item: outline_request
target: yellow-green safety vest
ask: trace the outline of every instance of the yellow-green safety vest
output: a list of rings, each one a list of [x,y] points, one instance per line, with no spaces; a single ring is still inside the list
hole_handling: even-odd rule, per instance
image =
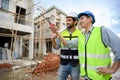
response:
[[[81,69],[81,76],[86,76],[92,80],[108,80],[112,77],[111,76],[110,74],[106,75],[101,75],[97,74],[97,70],[96,69],[100,67],[110,67],[111,65],[110,51],[109,48],[104,45],[102,41],[102,31],[101,33],[102,28],[100,27],[94,27],[87,41],[85,39],[85,35],[83,34],[80,35],[78,41],[78,46],[79,58],[81,66],[80,71]]]
[[[64,46],[63,45],[61,41],[61,52],[60,59],[61,57],[60,62],[62,65],[67,65],[69,62],[72,66],[76,66],[79,62],[78,51],[78,47],[69,48]],[[66,40],[72,40],[78,38],[78,37],[81,33],[81,31],[77,29],[74,30],[76,31],[74,31],[70,34],[68,30],[67,29],[62,32],[61,33],[61,34],[64,38]]]

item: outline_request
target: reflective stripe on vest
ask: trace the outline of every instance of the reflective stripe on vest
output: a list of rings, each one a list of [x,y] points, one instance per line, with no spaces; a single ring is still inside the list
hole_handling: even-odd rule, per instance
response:
[[[93,66],[87,65],[87,69],[94,70],[96,71],[96,69],[101,67],[106,68],[108,67],[104,66]],[[85,68],[85,64],[80,64],[81,66],[81,68]]]
[[[78,48],[69,48],[63,47],[60,49],[65,50],[70,50],[68,49],[73,50],[78,50]]]
[[[78,56],[73,56],[69,55],[71,56],[66,55],[62,55],[61,53],[60,57],[64,59],[79,59]]]
[[[110,52],[108,47],[104,46],[104,44],[103,44],[101,36],[102,36],[101,33],[101,28],[99,27],[94,27],[89,37],[87,42],[85,42],[85,35],[83,34],[80,35],[78,39],[78,44],[79,58],[81,66],[81,76],[88,76],[90,79],[95,80],[110,80],[108,79],[112,76],[109,74],[104,76],[102,75],[97,74],[96,68],[101,67],[109,67],[111,64]]]
[[[89,53],[91,54],[87,54],[87,58],[100,58],[101,59],[110,58],[110,55],[108,54],[95,54]],[[85,54],[81,53],[79,53],[80,58],[81,57],[85,57]]]

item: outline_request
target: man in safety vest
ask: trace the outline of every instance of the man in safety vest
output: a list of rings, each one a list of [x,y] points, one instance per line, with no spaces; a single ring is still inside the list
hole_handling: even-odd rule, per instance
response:
[[[111,76],[110,73],[114,73],[119,67],[120,63],[120,57],[119,59],[117,55],[120,54],[120,38],[113,33],[113,32],[108,29],[107,29],[104,27],[100,27],[98,26],[94,27],[93,25],[95,22],[95,18],[93,13],[89,11],[85,11],[83,12],[78,14],[79,21],[81,26],[85,29],[78,40],[79,56],[80,61],[81,65],[81,76],[82,76],[87,80],[110,80]],[[111,64],[110,49],[110,47],[115,54],[116,52],[115,62],[114,62],[112,67],[111,68]]]
[[[95,22],[95,18],[93,13],[89,11],[85,11],[83,12],[78,14],[78,16],[79,22],[81,27],[85,29],[82,33],[83,34],[80,34],[79,38],[71,41],[69,40],[64,40],[63,38],[56,29],[52,29],[59,37],[64,45],[67,46],[71,47],[77,45],[78,45],[79,57],[80,62],[81,76],[86,80],[110,80],[111,76],[110,74],[112,74],[116,72],[120,66],[120,38],[118,36],[108,29],[104,27],[94,27],[93,25]],[[115,55],[114,61],[111,67],[110,47],[111,49]]]
[[[58,72],[58,79],[56,80],[67,80],[69,74],[71,78],[71,80],[79,80],[80,72],[79,58],[78,55],[78,46],[75,46],[71,48],[68,47],[63,45],[60,40],[61,39],[58,39],[55,41],[56,38],[54,37],[52,40],[53,47],[56,49],[57,49],[61,48],[60,59],[60,66]],[[80,30],[76,29],[77,22],[78,18],[77,20],[77,14],[73,12],[71,12],[66,18],[66,24],[67,28],[60,33],[64,38],[66,40],[72,40],[77,39],[80,33],[81,33]],[[52,28],[52,24],[50,27]]]

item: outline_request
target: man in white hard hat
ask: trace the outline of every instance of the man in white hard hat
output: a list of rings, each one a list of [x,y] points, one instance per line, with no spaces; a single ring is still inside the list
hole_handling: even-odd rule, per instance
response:
[[[56,50],[57,49],[61,48],[60,61],[60,66],[58,72],[58,76],[57,80],[67,80],[67,79],[70,74],[71,80],[79,80],[80,72],[80,67],[78,57],[78,48],[79,47],[75,46],[72,48],[68,48],[68,47],[63,45],[58,37],[57,41],[56,38],[53,38],[52,41],[53,46]],[[77,14],[73,12],[71,12],[66,18],[66,26],[67,28],[61,32],[61,34],[64,38],[66,40],[72,40],[78,38],[78,36],[81,32],[77,29],[76,30],[77,20]],[[50,27],[52,27],[51,25]]]

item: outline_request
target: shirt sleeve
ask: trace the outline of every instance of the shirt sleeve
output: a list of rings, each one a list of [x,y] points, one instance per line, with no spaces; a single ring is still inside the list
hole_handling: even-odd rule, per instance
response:
[[[120,38],[114,33],[110,30],[104,27],[102,27],[102,37],[103,43],[107,46],[109,46],[115,55],[114,59],[115,63],[116,61],[120,61]]]
[[[77,38],[73,40],[67,40],[67,45],[65,46],[71,48],[78,47],[78,38]]]
[[[61,47],[60,44],[60,39],[58,38],[56,39],[56,43],[57,47],[56,45],[56,50],[57,50]]]

